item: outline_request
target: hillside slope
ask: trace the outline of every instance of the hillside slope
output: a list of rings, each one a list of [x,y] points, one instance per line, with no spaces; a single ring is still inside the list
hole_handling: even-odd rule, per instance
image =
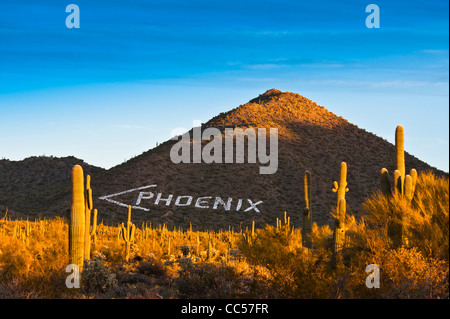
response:
[[[67,216],[70,211],[71,201],[71,171],[73,166],[78,164],[83,166],[86,172],[94,176],[99,174],[105,170],[90,165],[74,157],[57,158],[53,157],[39,156],[41,157],[31,157],[21,161],[0,160],[0,211],[5,211],[5,207],[8,207],[9,213],[9,217],[19,217],[23,218],[27,216],[31,217],[46,216]]]

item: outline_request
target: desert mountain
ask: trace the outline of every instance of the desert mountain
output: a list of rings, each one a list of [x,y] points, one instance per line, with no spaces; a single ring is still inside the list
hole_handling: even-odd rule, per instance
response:
[[[340,162],[345,161],[348,166],[348,192],[346,196],[348,208],[356,215],[361,214],[361,202],[374,191],[379,189],[380,169],[385,167],[392,173],[395,167],[395,148],[391,143],[350,123],[301,95],[272,89],[247,103],[225,113],[220,114],[201,126],[201,131],[211,128],[218,128],[224,137],[226,129],[243,128],[278,128],[278,168],[275,174],[260,174],[261,163],[197,163],[173,163],[170,157],[171,149],[178,141],[170,140],[116,167],[106,170],[90,166],[74,158],[57,159],[35,158],[19,162],[0,161],[0,204],[32,217],[37,214],[66,216],[70,210],[70,172],[73,164],[80,164],[92,177],[92,187],[94,194],[94,205],[99,211],[99,219],[111,225],[126,220],[126,205],[133,205],[133,221],[188,227],[191,221],[194,229],[239,227],[250,225],[253,220],[261,227],[264,223],[272,224],[286,212],[295,226],[301,227],[301,214],[303,207],[303,175],[306,170],[311,171],[311,189],[313,221],[321,225],[331,222],[331,208],[336,202],[336,195],[332,192],[333,182],[339,178]],[[433,170],[439,175],[447,175],[407,153],[405,157],[407,170],[415,167],[418,171]],[[203,141],[202,147],[208,146],[208,141]],[[188,133],[193,137],[193,129]]]
[[[74,157],[57,158],[53,157],[39,156],[41,157],[31,157],[21,161],[0,160],[0,211],[4,212],[8,206],[8,216],[20,218],[33,217],[65,216],[71,205],[71,172],[73,165],[82,165],[86,173],[94,176],[98,175],[104,170],[100,168],[92,166]]]

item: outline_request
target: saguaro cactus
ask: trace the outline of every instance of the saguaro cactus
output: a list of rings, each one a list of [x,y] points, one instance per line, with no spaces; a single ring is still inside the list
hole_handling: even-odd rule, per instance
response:
[[[252,221],[252,225],[251,236],[253,239],[255,236],[255,221]]]
[[[411,169],[409,175],[406,175],[404,151],[404,128],[399,124],[396,129],[395,135],[396,159],[396,169],[394,173],[394,187],[391,189],[388,170],[384,167],[381,171],[381,187],[382,191],[386,196],[390,196],[394,192],[398,192],[399,195],[405,195],[406,199],[412,200],[414,194],[417,178],[417,172],[415,169]]]
[[[312,240],[311,236],[312,230],[312,214],[310,205],[311,191],[310,185],[311,181],[311,175],[309,171],[306,171],[304,175],[304,194],[305,206],[303,210],[303,214],[302,237],[302,243],[304,252],[309,252],[312,247]]]
[[[84,260],[85,238],[85,209],[84,186],[84,178],[82,166],[77,165],[73,167],[72,176],[72,202],[70,218],[69,233],[69,264],[76,264],[80,270],[82,269]]]
[[[337,206],[337,211],[339,211],[340,200],[345,198],[345,193],[349,191],[347,187],[347,166],[346,162],[341,162],[340,177],[339,183],[336,181],[334,181],[334,187],[332,191],[337,193],[337,203],[336,208]]]
[[[396,151],[396,156],[397,170],[399,171],[400,175],[400,182],[399,189],[400,187],[403,195],[403,188],[405,177],[406,172],[405,168],[404,151],[404,130],[403,126],[399,125],[398,125],[396,129],[395,135]]]
[[[414,196],[417,179],[417,172],[415,169],[411,169],[410,174],[406,175],[404,151],[404,128],[400,125],[398,125],[395,132],[396,164],[396,169],[394,173],[394,185],[391,187],[388,170],[384,167],[381,171],[381,177],[380,179],[382,192],[387,198],[391,207],[390,202],[394,199],[401,199],[403,198],[410,202],[413,200]],[[388,235],[392,242],[394,247],[400,247],[403,242],[403,231],[402,218],[401,214],[397,213],[393,220],[388,225]]]
[[[135,238],[135,226],[131,221],[131,206],[128,206],[128,219],[126,229],[125,227],[123,223],[122,222],[121,233],[122,238],[125,242],[125,259],[128,263],[130,256],[131,243],[133,243]]]

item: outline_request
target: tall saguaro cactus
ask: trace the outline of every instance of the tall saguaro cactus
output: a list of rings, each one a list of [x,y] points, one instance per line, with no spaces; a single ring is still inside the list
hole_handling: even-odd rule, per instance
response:
[[[387,197],[389,203],[394,199],[398,200],[401,199],[405,199],[409,202],[413,201],[418,174],[415,169],[411,169],[410,173],[406,175],[404,151],[404,128],[400,125],[398,125],[395,132],[396,164],[396,169],[394,173],[394,185],[391,187],[388,170],[384,167],[381,171],[381,176],[380,180],[382,193]],[[390,222],[388,226],[388,235],[392,242],[394,247],[400,247],[403,243],[403,233],[402,216],[397,212],[396,216],[393,216],[393,221]]]
[[[403,195],[403,187],[405,179],[406,170],[405,169],[404,148],[404,130],[403,126],[399,125],[398,125],[396,129],[395,135],[396,157],[397,170],[399,171],[400,175],[400,180],[396,179],[396,182],[399,183],[398,187]]]
[[[409,175],[406,175],[405,163],[404,150],[404,128],[399,124],[396,129],[395,135],[396,161],[396,169],[394,173],[394,187],[391,189],[388,170],[384,167],[381,171],[381,188],[384,195],[389,196],[396,192],[398,193],[398,195],[404,196],[411,201],[414,195],[417,178],[417,172],[415,169],[411,169]]]
[[[312,240],[311,236],[312,230],[312,213],[310,204],[311,194],[311,175],[309,171],[306,171],[304,175],[304,194],[305,206],[303,212],[302,238],[303,250],[308,253],[312,248]]]
[[[128,206],[128,218],[126,228],[125,227],[123,223],[122,222],[121,233],[122,238],[125,242],[125,259],[128,263],[130,256],[131,243],[133,243],[135,238],[135,226],[131,221],[131,206]]]
[[[77,165],[73,167],[72,176],[72,202],[70,218],[69,233],[69,263],[77,265],[81,271],[83,266],[85,249],[85,208],[84,185],[84,178],[82,166]]]

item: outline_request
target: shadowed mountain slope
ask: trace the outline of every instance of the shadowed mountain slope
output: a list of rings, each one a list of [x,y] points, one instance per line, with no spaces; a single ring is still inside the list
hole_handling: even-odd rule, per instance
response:
[[[9,216],[13,217],[62,216],[66,216],[70,210],[71,204],[71,171],[73,166],[77,164],[83,166],[85,172],[94,176],[105,170],[92,166],[74,157],[66,157],[62,158],[41,156],[39,157],[31,157],[21,161],[0,160],[0,210],[4,211],[7,206],[9,210]]]

